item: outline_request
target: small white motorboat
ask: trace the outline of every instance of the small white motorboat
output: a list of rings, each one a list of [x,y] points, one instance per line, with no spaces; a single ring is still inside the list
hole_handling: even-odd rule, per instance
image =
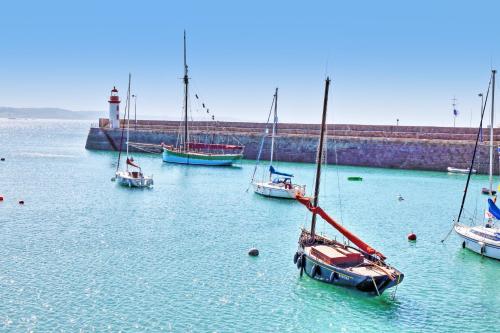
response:
[[[447,171],[448,173],[463,174],[468,174],[470,170],[471,169],[464,169],[451,167],[447,167]],[[476,169],[472,169],[472,173],[475,174],[477,173],[477,171]]]

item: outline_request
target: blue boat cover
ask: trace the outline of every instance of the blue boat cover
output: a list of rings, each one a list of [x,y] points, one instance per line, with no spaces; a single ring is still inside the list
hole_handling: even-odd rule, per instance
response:
[[[273,174],[279,175],[287,177],[293,177],[293,174],[291,174],[280,172],[276,170],[275,169],[272,165],[269,168],[270,173]],[[499,213],[500,215],[500,211],[499,209]]]
[[[500,220],[500,210],[496,205],[491,198],[488,199],[489,211],[495,218]]]

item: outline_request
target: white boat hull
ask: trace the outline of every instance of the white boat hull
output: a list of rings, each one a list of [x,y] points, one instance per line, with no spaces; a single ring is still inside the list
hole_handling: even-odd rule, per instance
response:
[[[469,169],[462,169],[450,167],[448,167],[447,170],[449,173],[462,174],[467,174],[469,173]],[[473,169],[472,168],[472,173],[475,174],[477,173],[477,170]]]
[[[145,187],[149,187],[153,186],[153,181],[152,177],[144,176],[140,174],[138,176],[133,174],[132,172],[122,171],[120,171],[116,173],[116,180],[120,185],[124,186],[133,187],[137,187],[141,188]]]
[[[486,228],[482,226],[476,227],[472,227],[458,224],[454,227],[457,234],[463,239],[462,246],[474,252],[490,258],[492,258],[500,260],[500,240],[496,240],[479,235],[478,234],[484,231],[484,235],[489,235],[490,237],[494,237],[494,230],[496,230],[498,235],[500,232],[500,228]]]
[[[299,194],[302,196],[305,196],[305,185],[297,185],[293,184],[290,188],[285,187],[285,184],[280,183],[278,184],[270,182],[261,182],[259,183],[253,183],[254,191],[256,193],[268,197],[280,198],[291,199],[295,199],[296,195]]]

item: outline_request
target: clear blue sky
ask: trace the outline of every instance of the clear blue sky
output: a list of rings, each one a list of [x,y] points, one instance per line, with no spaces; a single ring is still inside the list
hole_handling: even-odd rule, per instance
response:
[[[128,71],[132,72],[134,90],[138,96],[138,113],[171,119],[179,119],[182,100],[182,34],[184,28],[188,34],[188,60],[193,87],[219,119],[230,119],[264,121],[276,86],[280,88],[279,104],[280,122],[319,122],[325,72],[333,78],[329,120],[338,123],[393,124],[398,117],[402,124],[452,125],[451,99],[456,95],[460,112],[457,124],[464,126],[469,125],[472,110],[476,124],[479,111],[478,93],[486,88],[491,65],[499,67],[500,57],[500,1],[176,1],[3,1],[0,13],[0,105],[19,107],[53,106],[75,110],[107,110],[107,95],[114,84],[124,95]]]

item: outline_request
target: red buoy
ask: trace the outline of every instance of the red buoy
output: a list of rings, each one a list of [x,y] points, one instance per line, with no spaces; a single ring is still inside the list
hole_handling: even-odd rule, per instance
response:
[[[416,234],[412,233],[409,233],[407,237],[409,241],[416,241],[417,239],[417,238]]]
[[[3,201],[4,199],[4,197],[2,196],[0,196],[0,201]]]
[[[24,200],[20,200],[19,203],[21,205],[25,204],[24,203]]]

